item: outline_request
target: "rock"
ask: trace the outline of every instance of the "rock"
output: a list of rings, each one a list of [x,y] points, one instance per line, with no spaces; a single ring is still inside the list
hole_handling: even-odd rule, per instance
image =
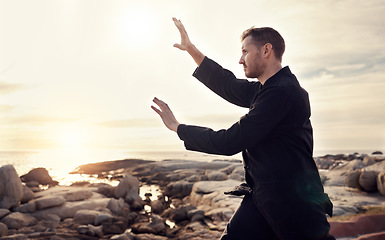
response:
[[[177,209],[176,210],[172,218],[176,223],[177,223],[181,222],[185,220],[189,220],[188,213],[191,209],[192,210],[197,208],[193,206],[182,206]]]
[[[356,159],[351,161],[346,163],[347,164],[340,165],[332,169],[340,170],[351,171],[362,169],[364,166],[363,161],[358,159]]]
[[[144,203],[140,196],[139,195],[139,181],[137,178],[130,175],[127,175],[122,179],[118,185],[115,190],[115,196],[118,198],[122,198],[129,204],[132,209],[136,209],[138,210],[143,209]]]
[[[359,183],[362,189],[363,189],[368,192],[372,192],[377,191],[377,179],[378,173],[374,171],[366,171],[362,172],[359,178]]]
[[[29,240],[28,236],[24,234],[15,234],[11,235],[5,236],[0,239],[4,240]]]
[[[11,212],[7,209],[0,209],[0,219],[9,214]]]
[[[375,164],[377,162],[372,158],[367,156],[367,158],[366,156],[363,160],[363,163],[365,167]]]
[[[36,211],[36,203],[35,201],[31,201],[31,202],[23,204],[14,209],[17,212],[28,213],[32,213]]]
[[[372,233],[363,235],[356,239],[359,240],[381,240],[385,239],[385,231],[382,232],[374,233]]]
[[[204,219],[204,211],[202,210],[197,209],[193,209],[187,212],[187,216],[190,220],[191,222],[198,221],[203,221]]]
[[[234,211],[228,208],[215,208],[205,213],[205,217],[206,216],[212,220],[215,221],[226,221],[226,222],[230,220],[230,219],[234,213]]]
[[[74,222],[80,224],[85,225],[89,224],[94,223],[97,216],[100,215],[100,212],[93,210],[87,210],[83,209],[85,210],[80,210],[76,212],[74,218]]]
[[[335,160],[334,159],[326,158],[321,158],[319,157],[315,159],[315,162],[319,170],[320,169],[329,169],[335,162]]]
[[[193,183],[192,183],[182,180],[183,181],[173,182],[167,185],[165,192],[166,195],[171,197],[182,198],[187,196],[190,195],[192,189]]]
[[[376,151],[371,154],[373,155],[382,155],[384,154],[380,151]]]
[[[218,171],[212,171],[207,174],[209,182],[210,181],[223,181],[228,179],[227,175],[226,174],[226,173]]]
[[[9,229],[20,229],[18,228],[29,226],[36,223],[37,222],[36,218],[35,218],[30,215],[26,214],[17,212],[13,212],[2,219],[1,220],[4,224],[8,226]]]
[[[28,181],[30,182],[25,182],[25,185],[29,188],[39,188],[40,184],[36,181]]]
[[[6,165],[0,168],[0,208],[8,209],[12,207],[18,206],[22,198],[23,194],[23,186],[21,181],[17,174],[16,170],[15,169],[12,165]]]
[[[35,196],[34,192],[28,187],[27,186],[23,186],[23,192],[22,196],[21,203],[26,203],[33,199]]]
[[[22,181],[25,182],[35,181],[39,183],[39,184],[46,185],[54,184],[55,183],[52,179],[48,172],[45,168],[35,168],[30,171],[25,175],[21,176]]]
[[[235,212],[243,198],[243,197],[225,195],[224,192],[228,191],[241,184],[242,182],[230,179],[225,181],[214,181],[198,182],[194,184],[190,197],[191,203],[196,206],[207,205],[213,208],[226,208],[233,212]]]
[[[104,234],[122,234],[127,228],[127,222],[121,217],[113,217],[113,218],[108,220],[108,221],[102,223],[102,229]]]
[[[44,215],[41,221],[41,224],[50,230],[55,229],[60,225],[60,221],[61,221],[60,217],[54,214],[46,214],[48,215]]]
[[[106,184],[103,185],[99,186],[97,192],[109,198],[111,198],[115,197],[115,192],[114,194],[116,187]]]
[[[385,171],[384,171],[380,173],[379,172],[377,179],[377,185],[378,191],[379,191],[381,195],[385,196]]]
[[[39,210],[63,205],[66,201],[63,197],[62,197],[56,196],[58,197],[45,197],[34,200],[36,201],[36,208]]]
[[[156,214],[160,214],[164,211],[164,207],[162,201],[158,200],[155,200],[151,202],[151,212]]]
[[[237,167],[231,172],[230,176],[229,174],[229,179],[231,179],[239,181],[243,181],[245,180],[244,173],[244,166],[242,165]]]
[[[110,214],[106,213],[102,213],[98,215],[97,215],[95,219],[94,224],[96,226],[100,225],[104,222],[108,221],[114,217]]]
[[[360,170],[356,170],[351,172],[350,172],[345,179],[345,184],[347,187],[356,188],[360,189],[359,179],[361,174],[361,172]]]
[[[356,237],[359,235],[367,234],[369,233],[385,231],[385,215],[365,215],[359,216],[354,217],[348,221],[342,222],[329,221],[331,227],[330,234],[337,238],[348,237]]]
[[[168,240],[168,238],[163,236],[153,235],[155,234],[150,234],[146,233],[148,234],[139,234],[135,235],[135,240]]]
[[[100,226],[97,226],[97,227],[90,224],[89,223],[88,227],[94,234],[96,236],[100,238],[102,238],[104,236],[102,228],[104,227]]]
[[[7,225],[4,225],[6,224],[0,222],[0,238],[4,236],[8,235],[8,229]]]
[[[201,180],[200,176],[195,175],[191,175],[191,176],[185,178],[186,181],[191,182],[197,182]]]
[[[93,196],[93,193],[90,191],[84,190],[80,190],[78,191],[66,193],[64,196],[64,199],[67,201],[81,201],[89,198]]]
[[[111,198],[108,203],[107,208],[111,210],[111,212],[119,216],[126,216],[129,214],[130,210],[130,206],[121,198],[119,200]]]
[[[80,234],[91,236],[95,236],[97,234],[92,230],[94,229],[90,229],[88,225],[79,225],[77,228],[77,232]]]
[[[369,161],[381,162],[385,160],[385,156],[383,155],[369,155],[365,157],[364,160]]]
[[[135,239],[133,235],[131,234],[129,229],[128,228],[125,232],[119,235],[115,235],[110,238],[110,239],[117,240],[133,240]]]
[[[166,226],[163,221],[163,219],[159,216],[155,214],[154,213],[151,217],[151,219],[150,223],[136,223],[131,226],[133,232],[136,233],[147,233],[158,234],[165,230]]]

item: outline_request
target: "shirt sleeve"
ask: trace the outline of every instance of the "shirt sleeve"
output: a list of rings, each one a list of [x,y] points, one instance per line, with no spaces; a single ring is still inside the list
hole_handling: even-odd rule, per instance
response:
[[[183,124],[179,125],[177,132],[180,139],[184,141],[185,149],[213,154],[224,155],[233,155],[258,143],[269,137],[274,129],[285,117],[289,111],[291,102],[288,99],[288,95],[277,87],[272,87],[265,90],[253,105],[249,113],[242,117],[237,123],[233,124],[230,128],[217,131],[205,127],[186,125]]]
[[[195,77],[206,86],[214,92],[226,100],[238,106],[245,107],[249,108],[259,83],[255,82],[251,82],[247,80],[243,79],[237,79],[234,74],[230,71],[221,67],[221,66],[209,58],[205,57],[205,58],[199,67],[194,71],[193,76]]]

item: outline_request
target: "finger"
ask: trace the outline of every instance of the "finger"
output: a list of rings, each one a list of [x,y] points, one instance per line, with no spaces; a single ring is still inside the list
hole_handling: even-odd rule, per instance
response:
[[[172,46],[181,50],[184,50],[182,46],[179,44],[175,44]]]
[[[155,111],[155,112],[161,116],[161,112],[162,113],[160,110],[153,106],[150,107]]]
[[[162,110],[163,112],[163,110],[168,108],[168,105],[166,103],[159,99],[155,97],[153,100],[153,102],[157,104],[160,108]]]

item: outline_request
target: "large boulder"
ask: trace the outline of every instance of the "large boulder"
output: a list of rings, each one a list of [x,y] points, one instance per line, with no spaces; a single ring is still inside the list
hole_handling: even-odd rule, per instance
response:
[[[341,222],[329,221],[331,227],[330,232],[333,236],[337,238],[350,237],[356,237],[360,235],[377,232],[385,231],[385,215],[366,215],[362,216],[358,216],[354,217],[348,221]]]
[[[212,171],[208,173],[207,174],[208,180],[211,181],[223,181],[228,179],[227,174],[223,172],[219,171]]]
[[[356,170],[351,172],[350,172],[345,179],[345,183],[347,187],[354,188],[360,188],[359,180],[361,173],[361,171],[360,170]]]
[[[136,209],[142,209],[144,205],[143,201],[139,195],[139,181],[137,178],[130,175],[127,175],[122,179],[118,185],[115,190],[115,196],[118,198],[122,198],[129,204],[131,208]]]
[[[76,212],[74,218],[74,222],[79,224],[83,224],[87,225],[88,224],[92,224],[94,223],[97,216],[102,214],[101,213],[101,212],[93,210],[89,210],[83,209],[85,210],[80,210]]]
[[[21,176],[21,178],[23,181],[24,182],[28,182],[35,181],[39,183],[39,184],[46,185],[54,184],[56,183],[51,177],[48,172],[45,168],[35,168],[30,171],[25,175]]]
[[[372,192],[377,191],[377,179],[378,173],[374,171],[365,171],[363,172],[362,172],[359,178],[359,183],[362,189],[368,192]]]
[[[0,222],[0,238],[5,236],[8,235],[8,229],[7,225],[4,225],[6,224]]]
[[[119,216],[127,216],[130,212],[130,206],[125,202],[123,198],[120,198],[119,200],[112,198],[111,198],[108,203],[107,208],[113,213]]]
[[[23,186],[21,181],[15,169],[12,165],[6,165],[0,168],[0,208],[8,209],[15,206],[18,206],[23,196]]]
[[[53,197],[45,197],[34,200],[36,201],[36,208],[39,210],[45,209],[53,207],[55,207],[63,205],[66,201],[63,197],[57,197],[51,196]]]
[[[339,170],[352,171],[356,170],[361,169],[364,167],[365,167],[363,161],[359,159],[355,159],[355,160],[350,161],[345,164],[337,166],[338,167],[333,168],[333,170]]]
[[[37,221],[38,220],[30,215],[17,212],[15,212],[8,215],[2,219],[0,220],[10,229],[17,229],[35,224]]]
[[[187,196],[190,195],[193,185],[193,183],[182,180],[183,181],[173,182],[167,185],[165,193],[166,195],[171,197],[182,198]]]
[[[0,209],[0,219],[9,214],[11,212],[7,209]]]
[[[377,187],[379,192],[384,196],[385,196],[385,171],[384,171],[380,173],[379,172],[377,179]]]
[[[23,194],[22,196],[21,203],[26,203],[33,199],[35,196],[34,192],[28,187],[24,185],[23,188]]]

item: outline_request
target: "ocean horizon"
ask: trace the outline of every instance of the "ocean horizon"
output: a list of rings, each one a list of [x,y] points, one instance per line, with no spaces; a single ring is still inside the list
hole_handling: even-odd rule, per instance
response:
[[[231,156],[221,156],[184,150],[180,151],[129,151],[109,149],[107,150],[94,150],[90,149],[81,151],[77,150],[55,150],[9,151],[0,151],[0,166],[9,165],[13,165],[20,177],[35,168],[42,167],[47,169],[54,180],[58,181],[62,185],[68,185],[77,181],[88,181],[93,180],[86,176],[73,175],[69,173],[79,166],[84,164],[108,161],[128,159],[139,159],[157,161],[169,159],[193,160],[198,161],[229,160],[242,160],[241,153]],[[364,154],[370,154],[375,151],[381,151],[378,149],[370,150],[329,150],[315,151],[313,155],[315,157],[323,156],[327,154],[351,154],[355,153]]]

